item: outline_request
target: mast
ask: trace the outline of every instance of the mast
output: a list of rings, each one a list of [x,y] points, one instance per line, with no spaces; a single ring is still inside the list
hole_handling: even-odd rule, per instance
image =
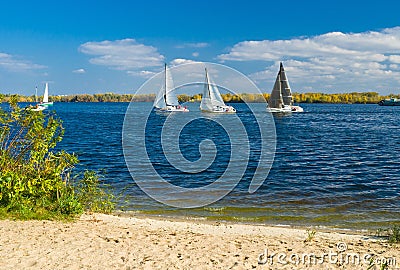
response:
[[[166,105],[167,106],[168,106],[167,99],[166,94],[167,96],[167,65],[165,62],[164,75],[164,89],[165,91],[163,97],[164,97],[164,101]]]
[[[37,97],[37,86],[35,86],[35,102],[37,103],[38,102]]]
[[[178,106],[179,104],[177,97],[173,91],[174,89],[174,85],[172,77],[172,75],[169,70],[166,63],[165,62],[164,69],[164,81],[162,81],[162,73],[161,76],[161,85],[160,89],[157,94],[153,106],[160,109],[166,108],[168,106]]]
[[[205,68],[206,78],[207,87],[208,91],[208,96],[211,97],[210,86],[210,80],[209,80],[207,68]]]

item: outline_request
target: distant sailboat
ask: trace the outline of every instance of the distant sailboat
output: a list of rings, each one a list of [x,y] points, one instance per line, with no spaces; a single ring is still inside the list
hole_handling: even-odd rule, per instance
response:
[[[200,106],[201,111],[207,112],[220,113],[235,113],[236,109],[231,106],[226,105],[223,100],[221,96],[217,86],[213,83],[211,81],[207,71],[207,68],[205,68],[205,73],[206,73],[204,89],[202,98]]]
[[[43,102],[39,104],[42,106],[49,106],[53,105],[53,102],[49,102],[48,95],[49,97],[48,88],[48,84],[46,81],[45,85],[45,89],[44,91]]]
[[[167,112],[188,112],[189,110],[185,107],[180,105],[178,101],[178,99],[175,93],[174,92],[174,87],[171,73],[167,67],[167,64],[165,64],[164,75],[164,81],[162,86],[160,90],[157,95],[153,105],[156,110]]]
[[[34,111],[42,111],[46,109],[46,107],[39,104],[37,100],[37,85],[35,88],[35,99],[36,105],[34,107],[30,106],[28,108],[29,110]]]
[[[288,113],[291,112],[304,112],[302,107],[293,105],[293,99],[291,91],[287,77],[282,63],[280,63],[280,69],[277,76],[270,98],[268,101],[268,108],[270,112]]]

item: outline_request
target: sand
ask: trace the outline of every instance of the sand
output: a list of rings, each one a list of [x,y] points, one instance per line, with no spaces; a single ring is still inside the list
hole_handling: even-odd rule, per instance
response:
[[[79,220],[72,222],[40,221],[14,221],[4,220],[0,221],[0,269],[367,269],[370,264],[370,256],[374,259],[376,269],[380,269],[381,262],[387,261],[390,269],[400,269],[400,245],[390,245],[383,239],[352,232],[323,231],[317,228],[314,237],[306,241],[308,234],[306,229],[212,222],[193,220],[180,220],[146,217],[123,217],[99,214],[84,214]]]

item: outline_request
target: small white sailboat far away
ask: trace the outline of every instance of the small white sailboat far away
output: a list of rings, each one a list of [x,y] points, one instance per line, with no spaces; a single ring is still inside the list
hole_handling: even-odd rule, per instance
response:
[[[49,97],[48,99],[49,93],[48,84],[46,81],[45,86],[44,94],[43,98],[43,102],[40,103],[41,106],[45,106],[45,107],[53,105],[53,102],[49,102]]]
[[[288,80],[285,73],[282,62],[280,64],[280,69],[277,76],[271,95],[268,101],[268,110],[273,113],[280,113],[301,112],[305,111],[299,106],[293,105],[293,99],[291,91]]]
[[[178,99],[175,93],[174,92],[174,87],[171,73],[167,67],[167,64],[165,64],[164,75],[164,80],[160,90],[157,95],[155,100],[153,106],[157,111],[170,112],[186,112],[190,111],[184,106],[181,106],[178,101]]]
[[[205,74],[206,74],[204,87],[202,99],[200,105],[200,107],[201,111],[205,112],[220,113],[235,113],[236,109],[231,106],[226,105],[223,100],[221,96],[217,86],[212,82],[207,71],[207,68],[205,68]]]
[[[30,106],[28,108],[29,110],[34,111],[42,111],[46,109],[46,107],[39,104],[37,100],[37,85],[35,88],[35,99],[36,105],[34,107]]]

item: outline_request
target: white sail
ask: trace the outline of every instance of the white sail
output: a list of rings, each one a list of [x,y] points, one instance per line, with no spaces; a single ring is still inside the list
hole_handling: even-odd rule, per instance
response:
[[[218,89],[218,88],[213,82],[210,78],[208,74],[207,69],[205,69],[206,75],[204,88],[202,100],[200,105],[200,109],[206,111],[213,111],[213,108],[217,106],[223,107],[226,106]]]
[[[165,91],[163,90],[163,86],[158,93],[155,100],[153,105],[154,107],[159,109],[167,107],[166,106],[164,95]]]
[[[178,99],[174,91],[174,84],[173,82],[171,73],[169,69],[168,69],[165,64],[165,83],[166,95],[165,99],[166,105],[171,106],[178,106],[179,104]]]
[[[43,103],[47,103],[49,102],[48,99],[48,84],[46,81],[45,86],[45,87],[43,99]]]
[[[164,75],[163,82],[161,87],[157,95],[153,105],[156,108],[161,109],[166,108],[166,98],[167,80],[167,74],[166,76],[167,70],[167,66],[165,63]]]
[[[200,106],[200,109],[206,111],[212,111],[213,107],[213,104],[211,98],[211,92],[210,81],[208,75],[207,69],[205,69],[205,72],[206,74],[204,87],[203,94]]]
[[[166,108],[168,104],[169,105],[177,105],[177,100],[176,96],[172,91],[174,87],[172,77],[168,68],[166,64],[165,65],[163,83],[157,95],[154,103],[154,107],[161,109]]]
[[[224,102],[217,86],[217,85],[214,84],[214,82],[210,81],[211,83],[210,88],[211,86],[211,99],[214,106],[222,106],[220,107],[226,106]]]
[[[175,110],[176,108],[177,107],[181,108],[177,110],[189,111],[185,108],[180,106],[178,99],[174,91],[174,85],[171,73],[166,64],[165,65],[163,83],[157,95],[153,105],[155,108],[164,110],[168,108],[168,105],[171,110],[171,106],[175,106]]]

